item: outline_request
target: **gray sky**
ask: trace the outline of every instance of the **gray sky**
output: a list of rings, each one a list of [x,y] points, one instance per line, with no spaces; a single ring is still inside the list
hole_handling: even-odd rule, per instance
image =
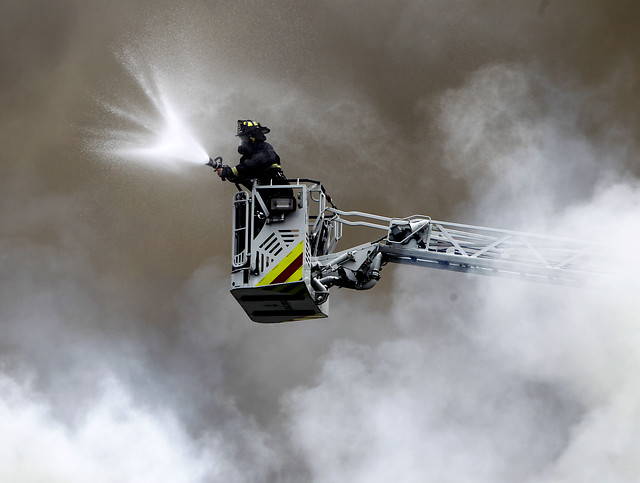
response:
[[[624,277],[599,291],[564,289],[401,267],[385,267],[381,283],[372,292],[332,293],[331,319],[268,327],[250,322],[228,292],[231,184],[221,184],[211,170],[187,163],[174,169],[115,156],[114,150],[148,140],[164,121],[152,101],[162,94],[209,154],[236,160],[235,120],[252,117],[266,125],[288,175],[322,179],[339,207],[397,217],[420,213],[439,219],[601,239],[619,253],[640,234],[639,135],[640,4],[632,1],[371,1],[268,2],[237,1],[127,2],[9,0],[0,4],[0,201],[0,433],[0,480],[244,481],[529,481],[534,482],[635,481],[639,436],[632,424],[640,407],[637,281]],[[633,270],[638,260],[624,261]]]

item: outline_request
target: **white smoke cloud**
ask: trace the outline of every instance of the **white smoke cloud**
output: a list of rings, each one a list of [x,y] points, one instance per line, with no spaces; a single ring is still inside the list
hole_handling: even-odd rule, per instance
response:
[[[294,390],[284,401],[292,415],[289,433],[310,465],[315,481],[417,481],[532,482],[634,481],[640,472],[637,416],[640,400],[640,359],[636,349],[640,341],[639,258],[631,248],[640,233],[640,191],[636,180],[623,178],[626,155],[634,149],[630,138],[624,146],[601,144],[581,133],[578,121],[580,105],[589,98],[540,82],[528,67],[510,65],[481,69],[462,88],[446,92],[439,107],[448,165],[462,179],[471,180],[470,202],[461,215],[500,223],[500,227],[552,232],[604,243],[596,255],[606,261],[614,277],[592,287],[578,289],[404,269],[396,271],[396,299],[390,319],[404,335],[376,346],[346,341],[335,343],[314,386]],[[557,107],[556,101],[579,111]]]
[[[224,344],[232,344],[237,335],[223,330],[229,304],[223,300],[205,306],[197,318],[185,310],[178,334],[171,340],[132,316],[112,320],[97,316],[100,297],[90,289],[82,290],[78,286],[83,280],[69,280],[65,274],[37,264],[33,268],[25,264],[12,299],[3,299],[2,321],[5,329],[0,376],[0,478],[4,481],[196,481],[267,481],[280,463],[269,445],[269,435],[258,426],[251,415],[240,412],[227,388],[221,368]],[[202,269],[193,278],[199,288],[217,291],[218,272]],[[34,282],[33,271],[38,271],[43,282]],[[199,303],[210,300],[199,291]],[[178,303],[187,304],[189,299],[178,296]],[[12,260],[20,258],[18,253],[10,251]],[[88,325],[87,321],[99,322],[102,326]],[[194,286],[184,289],[193,296]],[[25,252],[33,257],[33,248]]]
[[[124,387],[113,379],[105,382],[103,390],[93,401],[78,400],[79,410],[74,422],[69,426],[54,417],[45,397],[34,392],[27,384],[2,376],[0,383],[0,425],[3,436],[0,446],[0,477],[4,481],[64,481],[71,482],[94,481],[199,481],[206,475],[214,476],[233,475],[235,471],[224,457],[223,441],[212,439],[206,443],[207,452],[191,442],[172,415],[162,410],[144,410],[134,403]]]
[[[0,378],[0,426],[3,436],[0,446],[0,477],[4,481],[62,481],[66,482],[105,481],[169,481],[173,482],[216,481],[242,482],[247,480],[262,481],[270,468],[268,461],[262,458],[270,452],[264,447],[262,456],[254,452],[251,467],[244,460],[256,445],[255,441],[239,448],[233,440],[245,430],[254,438],[260,438],[259,434],[240,424],[235,424],[235,438],[225,438],[222,433],[210,430],[197,439],[185,431],[184,426],[172,413],[157,404],[147,406],[135,400],[125,385],[111,376],[104,377],[100,391],[90,398],[75,400],[74,419],[68,423],[57,417],[45,394],[35,391],[26,380],[13,379],[3,374]]]

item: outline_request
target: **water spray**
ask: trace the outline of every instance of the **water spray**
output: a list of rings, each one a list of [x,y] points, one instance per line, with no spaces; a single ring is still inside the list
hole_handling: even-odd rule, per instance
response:
[[[126,99],[120,98],[116,102],[98,101],[112,118],[109,122],[110,127],[103,129],[94,129],[88,142],[90,149],[106,159],[122,159],[151,165],[175,171],[182,169],[189,164],[196,165],[211,160],[178,108],[180,104],[179,95],[168,75],[146,68],[130,56],[125,56],[121,60],[149,102],[151,107]]]

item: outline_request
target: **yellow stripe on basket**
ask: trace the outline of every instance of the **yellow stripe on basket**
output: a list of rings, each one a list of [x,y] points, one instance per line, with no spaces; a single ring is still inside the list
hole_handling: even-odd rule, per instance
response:
[[[283,272],[302,254],[303,248],[303,241],[301,241],[295,248],[264,277],[255,285],[258,286],[269,285]],[[302,276],[302,267],[294,273],[287,281],[300,280]],[[293,278],[298,275],[298,279]]]

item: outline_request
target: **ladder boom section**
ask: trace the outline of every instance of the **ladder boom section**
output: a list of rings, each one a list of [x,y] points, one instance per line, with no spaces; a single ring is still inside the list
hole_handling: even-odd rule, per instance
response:
[[[388,238],[379,247],[388,262],[418,265],[434,268],[501,276],[527,278],[560,283],[579,283],[582,274],[599,271],[593,255],[598,245],[570,239],[505,230],[431,220],[424,226],[418,226],[414,221],[399,221],[391,222]]]
[[[351,226],[362,226],[385,230],[387,235],[376,242],[335,254],[328,254],[319,260],[322,266],[320,278],[324,285],[335,285],[352,288],[371,288],[379,277],[379,267],[375,257],[381,253],[382,264],[392,262],[462,272],[518,278],[564,284],[579,284],[585,274],[602,271],[595,262],[598,245],[572,239],[432,220],[429,216],[415,215],[405,218],[392,218],[355,211],[341,211],[330,207],[335,222]]]

